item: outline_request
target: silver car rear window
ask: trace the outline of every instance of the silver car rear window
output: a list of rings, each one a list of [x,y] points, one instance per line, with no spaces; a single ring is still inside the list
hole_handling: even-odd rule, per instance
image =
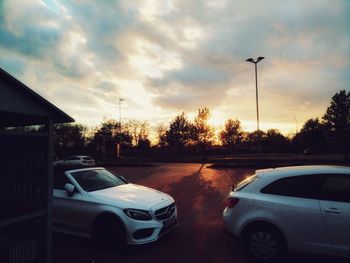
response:
[[[257,178],[256,174],[252,175],[241,181],[238,185],[234,187],[234,191],[239,191],[246,187],[247,186],[251,183]]]

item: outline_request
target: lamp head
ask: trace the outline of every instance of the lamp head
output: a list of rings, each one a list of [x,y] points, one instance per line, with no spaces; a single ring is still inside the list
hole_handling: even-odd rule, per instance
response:
[[[245,60],[248,62],[255,63],[255,61],[251,58]]]

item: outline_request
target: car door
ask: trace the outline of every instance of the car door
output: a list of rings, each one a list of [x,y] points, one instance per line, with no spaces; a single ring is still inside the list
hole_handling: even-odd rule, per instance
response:
[[[325,230],[323,224],[322,216],[320,212],[319,201],[316,197],[316,187],[318,183],[318,179],[313,175],[302,175],[298,176],[290,177],[280,179],[264,187],[261,191],[264,195],[264,207],[266,211],[270,211],[273,215],[273,219],[283,231],[287,238],[290,246],[297,251],[307,251],[313,253],[317,253],[322,250],[325,253],[331,253],[332,249]]]
[[[324,180],[321,186],[320,194],[321,194],[320,206],[327,233],[336,254],[341,255],[350,256],[350,174],[331,174],[324,176]]]
[[[73,165],[77,164],[77,163],[80,159],[77,157],[75,157],[71,156],[73,157],[68,157],[62,160],[61,164],[63,165],[70,166],[68,165]]]
[[[77,191],[70,197],[65,189],[64,191],[64,186],[67,182],[73,184],[67,176],[63,172],[54,174],[54,187],[53,210],[53,224],[54,230],[69,233],[74,233],[79,234],[83,232],[83,227],[80,222],[81,218],[81,206],[85,199],[83,194]]]

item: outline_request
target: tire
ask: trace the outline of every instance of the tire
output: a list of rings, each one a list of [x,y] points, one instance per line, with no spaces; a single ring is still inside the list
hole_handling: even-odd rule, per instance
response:
[[[119,218],[108,216],[97,219],[94,225],[93,230],[93,241],[94,245],[103,250],[108,251],[120,251],[125,249],[126,245],[126,233],[125,228],[123,224]]]
[[[271,226],[265,225],[260,226],[255,226],[250,228],[245,232],[244,237],[244,241],[245,245],[249,252],[252,257],[259,261],[266,262],[274,262],[284,256],[287,252],[287,244],[285,239],[281,232],[277,229]]]

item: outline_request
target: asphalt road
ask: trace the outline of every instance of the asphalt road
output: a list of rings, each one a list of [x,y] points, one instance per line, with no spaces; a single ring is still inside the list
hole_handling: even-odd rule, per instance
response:
[[[54,234],[53,251],[54,262],[72,262],[76,263],[93,262],[97,263],[120,262],[165,262],[169,263],[188,262],[226,262],[249,263],[254,262],[231,236],[224,233],[221,215],[224,208],[224,202],[230,187],[252,173],[253,169],[212,169],[200,164],[161,164],[155,167],[127,167],[107,168],[121,175],[131,182],[151,187],[170,194],[176,200],[178,211],[179,227],[154,243],[146,245],[129,247],[123,251],[107,252],[96,249],[88,239],[74,237],[58,234]],[[291,255],[285,262],[344,262],[344,259],[301,255]]]

